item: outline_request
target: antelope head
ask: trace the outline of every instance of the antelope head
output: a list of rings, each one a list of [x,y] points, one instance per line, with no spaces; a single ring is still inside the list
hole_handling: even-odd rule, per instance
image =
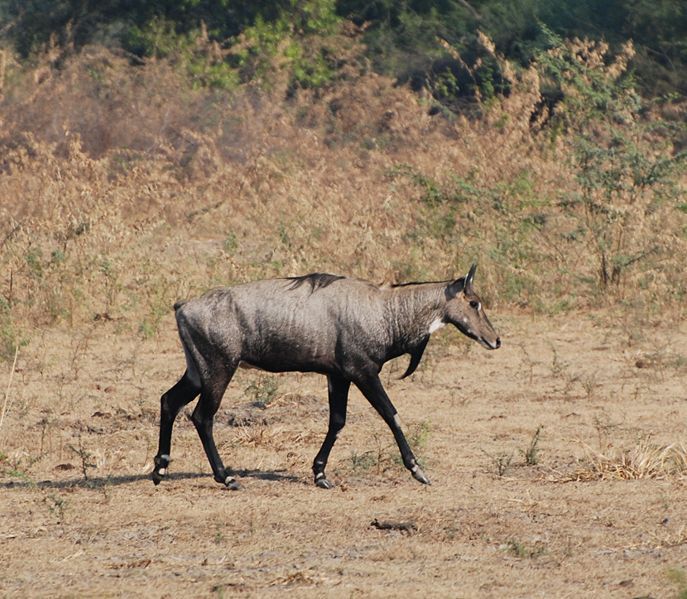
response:
[[[477,266],[475,262],[471,267],[467,275],[451,283],[446,289],[446,305],[445,322],[452,324],[464,334],[480,343],[484,347],[491,350],[498,349],[501,344],[500,338],[493,328],[483,308],[481,300],[474,290],[473,281]]]

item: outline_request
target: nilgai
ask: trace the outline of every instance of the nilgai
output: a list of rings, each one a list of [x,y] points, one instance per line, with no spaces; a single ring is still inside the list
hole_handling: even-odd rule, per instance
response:
[[[186,360],[186,371],[179,381],[161,397],[159,449],[154,461],[153,480],[157,485],[168,472],[173,422],[181,408],[200,394],[200,399],[191,416],[211,465],[215,480],[233,489],[240,486],[223,465],[213,438],[213,420],[226,389],[237,367],[242,365],[272,372],[299,371],[327,375],[330,413],[328,431],[313,464],[314,482],[320,488],[332,488],[324,471],[333,445],[346,420],[348,394],[351,383],[355,384],[392,430],[404,463],[418,482],[429,484],[403,434],[397,412],[384,389],[379,374],[385,362],[408,353],[411,359],[403,378],[415,372],[431,334],[446,324],[450,324],[488,349],[498,349],[501,343],[486,315],[472,284],[477,265],[473,265],[466,276],[453,281],[380,286],[365,281],[318,273],[300,277],[272,279],[212,290],[199,298],[175,304],[176,320]]]

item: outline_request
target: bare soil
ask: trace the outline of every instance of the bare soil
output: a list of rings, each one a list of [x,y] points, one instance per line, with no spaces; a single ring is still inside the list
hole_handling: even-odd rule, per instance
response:
[[[501,350],[488,353],[448,329],[436,334],[416,375],[400,382],[405,360],[389,365],[382,376],[432,485],[420,486],[400,464],[390,432],[357,391],[352,391],[348,423],[333,451],[327,474],[338,486],[328,492],[312,485],[310,466],[327,426],[326,380],[315,375],[272,375],[279,385],[264,407],[254,406],[266,379],[254,371],[240,371],[232,382],[216,420],[216,438],[225,462],[237,471],[243,490],[230,492],[214,482],[193,425],[181,414],[175,427],[170,478],[155,488],[149,477],[157,442],[158,398],[183,371],[183,358],[170,316],[164,318],[158,337],[143,342],[117,331],[117,323],[101,319],[87,328],[46,330],[21,350],[10,385],[7,362],[0,382],[6,414],[0,433],[0,593],[4,596],[245,596],[352,597],[670,597],[684,591],[684,568],[687,563],[687,477],[668,469],[634,480],[625,467],[595,472],[594,463],[645,446],[661,447],[685,441],[687,417],[686,369],[687,337],[684,323],[644,323],[644,333],[634,330],[634,322],[603,313],[545,317],[503,312],[491,315],[504,340]]]

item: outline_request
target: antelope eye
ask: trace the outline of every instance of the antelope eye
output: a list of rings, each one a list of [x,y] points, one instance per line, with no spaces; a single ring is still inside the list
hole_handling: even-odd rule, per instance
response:
[[[469,303],[470,307],[477,309],[479,308],[479,302],[475,300],[471,300]]]

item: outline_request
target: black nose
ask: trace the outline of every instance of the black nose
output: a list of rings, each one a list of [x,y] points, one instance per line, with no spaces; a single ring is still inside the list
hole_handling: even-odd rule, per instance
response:
[[[501,344],[501,342],[500,337],[496,339],[495,346],[496,349],[500,348]]]

